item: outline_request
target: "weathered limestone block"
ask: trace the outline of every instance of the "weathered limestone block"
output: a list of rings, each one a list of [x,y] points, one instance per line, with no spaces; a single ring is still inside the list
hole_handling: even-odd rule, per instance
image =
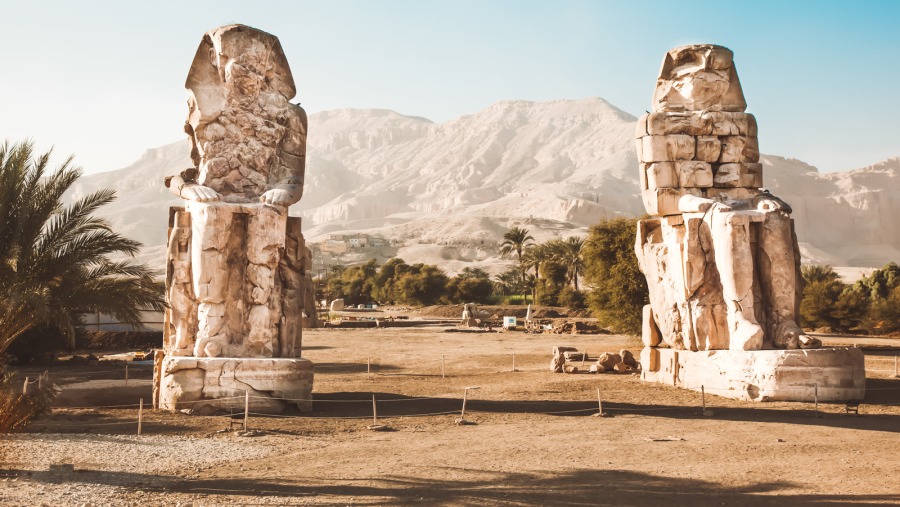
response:
[[[707,162],[718,162],[722,151],[722,144],[719,138],[715,136],[698,136],[696,140],[696,160]]]
[[[697,136],[710,135],[713,130],[713,117],[701,111],[683,111],[678,113],[668,112],[658,112],[646,114],[643,118],[644,128],[644,133],[637,137],[643,137],[644,135],[663,136],[678,134]]]
[[[820,402],[840,402],[865,399],[865,378],[864,355],[861,349],[846,347],[808,350],[710,351],[696,352],[670,349],[646,348],[641,353],[642,379],[698,391],[703,387],[707,394],[751,401],[792,401],[813,402],[817,394]]]
[[[712,127],[710,133],[715,136],[730,136],[734,135],[747,136],[757,136],[757,123],[755,118],[752,114],[741,112],[735,112],[717,111],[715,112],[707,112],[706,115],[710,118]]]
[[[714,178],[714,182],[717,187],[748,187],[757,188],[762,187],[762,165],[758,163],[729,163],[719,165]]]
[[[602,353],[596,363],[598,366],[602,366],[608,371],[613,370],[617,364],[622,363],[622,356],[616,353]]]
[[[554,373],[562,373],[566,362],[565,358],[562,353],[554,353],[550,363],[550,371]]]
[[[643,137],[649,135],[648,126],[648,121],[649,113],[648,113],[641,116],[636,123],[635,132],[635,139],[639,140]]]
[[[652,136],[642,137],[642,145],[640,157],[640,161],[645,163],[662,162],[685,160],[693,160],[695,153],[695,137],[684,135]]]
[[[249,393],[250,411],[266,413],[279,413],[291,406],[303,411],[312,411],[313,364],[307,359],[237,358],[205,358],[169,356],[162,359],[159,407],[164,410],[189,410],[195,413],[206,413],[227,411],[231,409],[243,411],[246,393]]]
[[[698,187],[709,187],[713,185],[713,173],[712,168],[709,163],[698,161],[687,161],[685,162],[676,162],[675,166],[679,181],[680,186],[685,188]]]
[[[669,188],[677,188],[679,185],[674,163],[670,162],[659,162],[651,164],[644,164],[647,183],[646,189]]]
[[[648,304],[643,306],[642,331],[642,341],[646,347],[655,347],[660,344],[662,340],[660,334],[660,332],[653,317],[652,305]]]
[[[625,349],[621,349],[619,354],[622,358],[622,363],[629,367],[636,368],[638,364],[634,357],[633,353],[630,351]]]
[[[684,195],[693,195],[697,196],[702,195],[700,188],[685,188],[681,189],[667,188],[657,188],[642,191],[642,196],[645,208],[649,214],[659,216],[680,214],[679,201]]]
[[[730,188],[732,187],[715,187],[705,189],[706,196],[713,200],[737,207],[742,203],[746,204],[750,202],[760,194],[759,186],[751,188],[741,187]]]
[[[758,147],[748,136],[721,136],[721,150],[719,162],[724,163],[757,162],[759,157]],[[756,158],[752,159],[754,152],[754,145],[756,146],[755,151]]]

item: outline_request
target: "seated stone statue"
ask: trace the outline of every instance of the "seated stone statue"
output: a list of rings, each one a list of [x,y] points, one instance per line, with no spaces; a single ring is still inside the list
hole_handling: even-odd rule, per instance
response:
[[[196,166],[166,180],[169,190],[188,201],[186,210],[172,213],[168,256],[167,291],[171,308],[168,317],[172,329],[165,344],[170,354],[203,357],[299,357],[299,338],[304,299],[312,299],[307,248],[300,232],[299,218],[288,217],[286,209],[302,197],[305,166],[307,119],[303,108],[288,101],[296,94],[289,66],[277,37],[243,25],[229,25],[206,32],[195,55],[185,85],[189,92],[189,114],[184,128],[192,143],[191,159]],[[306,303],[314,320],[314,306]]]
[[[674,348],[695,350],[785,348],[816,348],[822,343],[803,334],[797,322],[802,283],[799,270],[800,256],[788,205],[762,188],[762,177],[755,117],[745,112],[746,104],[729,49],[713,45],[691,45],[670,50],[664,59],[653,98],[653,110],[638,121],[636,137],[644,205],[651,218],[640,220],[635,249],[650,290],[650,305],[645,310],[645,343],[655,347],[661,341]]]

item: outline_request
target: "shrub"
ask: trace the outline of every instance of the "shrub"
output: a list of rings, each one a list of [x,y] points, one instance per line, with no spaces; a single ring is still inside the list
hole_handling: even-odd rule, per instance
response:
[[[28,394],[22,394],[20,390],[22,386],[17,377],[7,373],[0,373],[0,433],[8,433],[22,430],[36,417],[48,411],[52,402],[59,393],[59,388],[48,381],[41,383],[40,387],[36,384],[29,385]]]

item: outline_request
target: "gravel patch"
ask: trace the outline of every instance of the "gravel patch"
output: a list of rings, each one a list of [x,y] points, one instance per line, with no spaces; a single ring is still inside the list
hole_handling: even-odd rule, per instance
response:
[[[162,494],[182,480],[194,477],[205,468],[221,463],[260,459],[277,451],[276,437],[268,436],[249,438],[229,434],[208,438],[161,436],[63,434],[14,434],[0,438],[0,505],[92,505],[142,505],[171,504],[162,500]]]

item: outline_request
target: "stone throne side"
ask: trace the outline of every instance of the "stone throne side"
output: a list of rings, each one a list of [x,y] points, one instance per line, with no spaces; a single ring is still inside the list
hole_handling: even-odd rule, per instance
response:
[[[312,362],[301,358],[302,324],[309,254],[302,235],[300,218],[283,215],[270,207],[255,203],[188,203],[189,208],[170,208],[166,282],[169,307],[165,313],[163,350],[158,354],[154,386],[154,402],[161,409],[203,411],[243,408],[245,391],[251,394],[251,408],[258,411],[280,412],[290,404],[302,410],[311,410]]]

